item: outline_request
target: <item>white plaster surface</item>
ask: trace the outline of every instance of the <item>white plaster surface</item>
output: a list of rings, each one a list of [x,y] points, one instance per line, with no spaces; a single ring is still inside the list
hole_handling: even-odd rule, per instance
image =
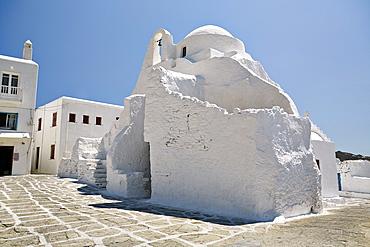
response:
[[[335,153],[335,146],[333,142],[322,141],[318,140],[311,140],[312,145],[314,153],[315,159],[319,160],[321,176],[322,192],[322,197],[339,197],[338,186],[337,171]]]
[[[122,123],[126,122],[126,125],[115,137],[107,155],[107,178],[108,182],[107,187],[107,191],[115,195],[134,198],[137,197],[150,197],[150,172],[149,149],[149,144],[144,142],[143,129],[145,105],[145,97],[142,95],[133,95],[125,99],[125,108],[121,116],[123,117],[120,122]],[[109,132],[105,138],[109,138]]]
[[[322,207],[320,178],[311,146],[311,123],[309,119],[300,117],[292,100],[279,86],[268,77],[261,64],[244,51],[244,44],[221,27],[207,26],[195,30],[177,44],[173,44],[173,39],[170,33],[163,29],[158,30],[151,39],[136,86],[131,96],[125,100],[125,107],[120,119],[103,139],[104,146],[108,149],[107,161],[108,193],[129,197],[143,196],[137,188],[143,188],[148,173],[150,180],[151,198],[153,202],[226,215],[261,220],[271,220],[279,216],[287,217],[320,211]],[[161,50],[157,45],[161,39]],[[150,147],[150,156],[146,154]],[[150,167],[150,174],[145,170]]]
[[[234,216],[268,220],[280,215],[287,216],[308,213],[312,208],[319,211],[320,205],[316,205],[319,201],[320,184],[310,148],[310,123],[308,119],[290,116],[278,107],[271,109],[248,109],[236,114],[228,114],[224,109],[169,90],[167,85],[158,83],[158,81],[174,81],[161,69],[154,69],[151,78],[163,77],[147,82],[151,87],[148,91],[146,102],[145,131],[145,141],[150,142],[152,179],[152,198],[154,202],[199,209],[206,211],[227,214]]]
[[[196,35],[191,35],[177,44],[173,44],[168,31],[161,29],[154,34],[150,42],[143,64],[143,70],[140,74],[137,84],[132,94],[146,94],[147,69],[154,65],[161,66],[166,69],[188,75],[195,75],[197,79],[195,82],[195,94],[190,94],[180,91],[185,95],[196,97],[203,101],[208,101],[213,103],[232,112],[235,107],[242,109],[253,108],[271,108],[274,106],[280,106],[289,114],[299,115],[296,106],[289,96],[283,91],[279,85],[270,79],[260,63],[254,60],[249,54],[244,51],[244,44],[239,40],[227,34],[227,30],[221,31],[219,27],[211,26],[200,27],[201,32],[195,32]],[[162,57],[169,58],[165,60],[160,58],[157,41],[162,36],[162,47],[167,47],[166,49],[162,48]],[[187,46],[187,56],[181,57],[180,51],[183,46]]]
[[[342,190],[351,192],[370,193],[370,162],[365,160],[349,160],[337,163],[338,168],[338,172],[341,174],[341,178]]]
[[[90,172],[88,172],[91,167],[86,165],[91,163],[91,161],[98,160],[104,156],[104,154],[101,150],[100,144],[102,138],[85,138],[81,137],[77,139],[70,158],[63,158],[58,170],[58,175],[61,177],[79,178],[81,181],[86,182],[91,184],[94,181],[91,181],[91,177],[85,179],[85,174]]]

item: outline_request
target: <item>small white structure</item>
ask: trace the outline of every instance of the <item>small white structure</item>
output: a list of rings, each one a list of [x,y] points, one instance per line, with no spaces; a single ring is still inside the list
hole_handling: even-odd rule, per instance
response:
[[[340,194],[344,196],[348,195],[360,197],[369,198],[370,200],[370,162],[366,160],[345,160],[347,161],[337,162],[338,172],[340,179],[341,190]]]
[[[32,150],[32,143],[34,119],[34,112],[36,101],[36,96],[38,73],[38,64],[32,61],[32,44],[29,40],[24,43],[23,55],[22,59],[0,55],[0,74],[1,78],[0,101],[0,176],[5,175],[23,175],[30,173]]]
[[[149,197],[153,202],[193,209],[230,216],[261,220],[270,220],[278,216],[286,217],[320,211],[322,207],[320,175],[311,146],[311,123],[308,118],[299,116],[297,109],[290,97],[274,82],[268,77],[261,64],[244,51],[244,44],[225,30],[216,26],[204,26],[193,31],[177,44],[173,44],[172,34],[161,28],[155,33],[150,41],[138,81],[132,95],[125,99],[125,107],[120,119],[102,140],[106,152],[107,172],[107,192],[126,197]]]
[[[335,153],[335,146],[325,134],[317,126],[312,123],[311,126],[311,141],[313,150],[315,157],[316,162],[321,173],[322,196],[325,198],[335,198],[339,197],[338,183],[337,174],[336,160]]]
[[[32,169],[35,172],[53,174],[58,174],[59,167],[63,159],[67,159],[71,158],[72,150],[76,142],[79,137],[100,138],[110,129],[112,122],[116,120],[123,109],[123,106],[120,106],[97,102],[67,97],[61,97],[51,102],[36,109],[35,120],[35,134],[34,155]],[[62,173],[66,172],[62,168]]]

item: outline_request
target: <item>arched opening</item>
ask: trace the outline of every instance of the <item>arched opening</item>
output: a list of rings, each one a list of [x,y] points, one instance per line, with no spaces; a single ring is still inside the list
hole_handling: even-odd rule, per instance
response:
[[[163,29],[160,29],[155,32],[150,41],[148,48],[142,68],[144,69],[155,65],[161,62],[162,62],[166,61],[170,59],[174,59],[175,47],[173,44],[172,35],[167,31]]]
[[[186,55],[187,50],[186,46],[183,46],[182,49],[181,57],[185,57]]]
[[[161,62],[162,58],[162,53],[163,39],[162,41],[163,34],[160,32],[158,32],[158,33],[154,35],[153,40],[153,60],[153,65],[154,65]]]
[[[162,57],[162,38],[160,38],[160,39],[156,41],[159,48],[159,56]]]

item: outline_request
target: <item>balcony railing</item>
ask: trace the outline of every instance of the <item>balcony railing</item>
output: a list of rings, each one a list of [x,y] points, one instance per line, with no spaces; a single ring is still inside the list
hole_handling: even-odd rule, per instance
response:
[[[7,86],[1,85],[0,98],[2,100],[20,101],[22,101],[22,89],[21,87],[17,87]]]

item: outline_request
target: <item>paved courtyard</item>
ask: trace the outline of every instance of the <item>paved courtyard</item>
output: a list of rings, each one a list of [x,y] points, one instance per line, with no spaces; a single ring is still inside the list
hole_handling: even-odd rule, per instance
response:
[[[337,246],[370,246],[370,200],[347,198],[347,205],[328,210],[324,214],[307,217],[296,218],[283,223],[255,223],[187,211],[151,204],[145,201],[116,199],[108,196],[101,190],[79,183],[72,179],[62,179],[48,175],[13,176],[0,177],[0,246],[158,246]]]

